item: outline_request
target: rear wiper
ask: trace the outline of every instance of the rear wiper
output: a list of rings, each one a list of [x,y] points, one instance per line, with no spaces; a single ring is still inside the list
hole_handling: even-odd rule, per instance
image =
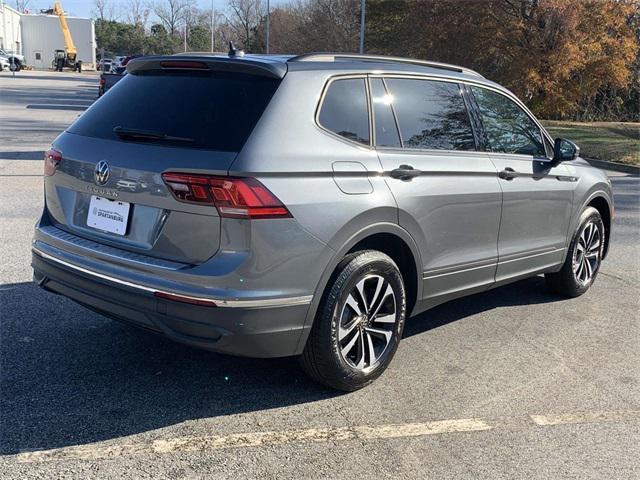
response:
[[[195,142],[195,139],[186,137],[181,137],[168,135],[161,132],[146,130],[127,128],[119,126],[113,127],[113,132],[121,138],[124,139],[128,139],[150,141],[165,141],[186,142],[191,143]]]

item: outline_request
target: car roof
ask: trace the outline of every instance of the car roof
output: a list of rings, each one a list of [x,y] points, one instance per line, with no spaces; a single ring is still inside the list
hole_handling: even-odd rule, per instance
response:
[[[245,67],[256,73],[278,78],[283,78],[287,72],[304,71],[322,71],[334,74],[358,74],[375,73],[436,76],[484,84],[508,92],[504,87],[489,80],[474,70],[461,66],[431,61],[408,58],[376,55],[345,53],[322,52],[299,55],[273,54],[241,54],[231,55],[220,52],[186,52],[167,56],[137,57],[127,64],[129,71],[143,69],[143,64],[155,63],[176,58],[202,61],[210,64],[217,64],[224,68]]]
[[[406,71],[412,71],[416,73],[439,73],[448,72],[475,79],[483,79],[482,75],[466,67],[432,61],[401,57],[347,53],[320,52],[297,55],[273,54],[259,54],[229,55],[218,52],[186,52],[177,54],[173,56],[188,57],[207,57],[211,59],[244,59],[272,65],[276,63],[286,64],[288,70],[350,70],[381,71],[385,72],[401,70]]]

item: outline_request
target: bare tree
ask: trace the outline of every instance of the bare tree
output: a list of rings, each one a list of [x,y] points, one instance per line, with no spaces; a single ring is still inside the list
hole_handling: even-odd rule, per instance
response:
[[[27,11],[30,1],[31,0],[16,0],[16,9],[20,12],[24,13]]]
[[[242,44],[244,48],[248,48],[250,44],[254,33],[266,12],[265,11],[262,0],[229,0],[229,8],[231,13],[228,18],[228,22],[233,30],[235,35]]]
[[[98,19],[103,20],[114,20],[117,16],[116,14],[117,4],[111,0],[94,0],[94,14]]]
[[[308,0],[298,4],[298,10],[301,20],[300,40],[304,50],[349,51],[357,52],[360,23],[360,0]]]
[[[183,24],[186,16],[190,10],[194,5],[194,0],[163,0],[156,2],[153,6],[153,11],[171,35],[175,35],[178,30],[178,27]]]
[[[215,46],[217,51],[223,52],[227,52],[226,43],[231,40],[235,40],[236,36],[235,31],[230,24],[225,15],[220,13],[216,12],[217,15],[216,24],[214,28],[214,40]]]
[[[194,6],[190,6],[184,10],[182,17],[182,23],[189,28],[201,23],[206,25],[206,20],[208,16],[203,15],[198,8]]]
[[[145,29],[150,12],[148,4],[143,0],[127,0],[127,13],[126,17],[129,23],[142,26]]]
[[[273,8],[270,15],[270,53],[283,53],[292,54],[304,52],[305,46],[301,43],[301,39],[304,35],[301,25],[302,20],[298,10],[292,5]],[[252,53],[266,52],[266,19],[263,20],[256,30]]]

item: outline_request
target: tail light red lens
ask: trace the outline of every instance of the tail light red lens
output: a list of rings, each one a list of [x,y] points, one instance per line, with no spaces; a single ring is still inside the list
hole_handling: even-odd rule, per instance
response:
[[[44,175],[50,176],[54,174],[59,164],[62,160],[62,156],[60,152],[54,149],[50,149],[45,152],[44,159]]]
[[[192,203],[209,204],[216,207],[221,217],[258,219],[265,218],[290,218],[291,214],[275,195],[256,179],[247,177],[229,177],[183,174],[178,173],[163,173],[163,179],[177,200]]]
[[[106,79],[102,78],[99,80],[99,84],[102,86],[104,86],[106,83]]]

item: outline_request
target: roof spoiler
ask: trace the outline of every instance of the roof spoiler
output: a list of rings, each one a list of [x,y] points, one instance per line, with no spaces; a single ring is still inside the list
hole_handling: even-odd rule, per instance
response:
[[[219,57],[208,55],[197,55],[165,56],[153,56],[141,57],[131,60],[126,66],[128,74],[148,70],[189,70],[194,71],[205,70],[242,73],[278,79],[282,79],[288,70],[284,62],[267,62],[247,57]]]

